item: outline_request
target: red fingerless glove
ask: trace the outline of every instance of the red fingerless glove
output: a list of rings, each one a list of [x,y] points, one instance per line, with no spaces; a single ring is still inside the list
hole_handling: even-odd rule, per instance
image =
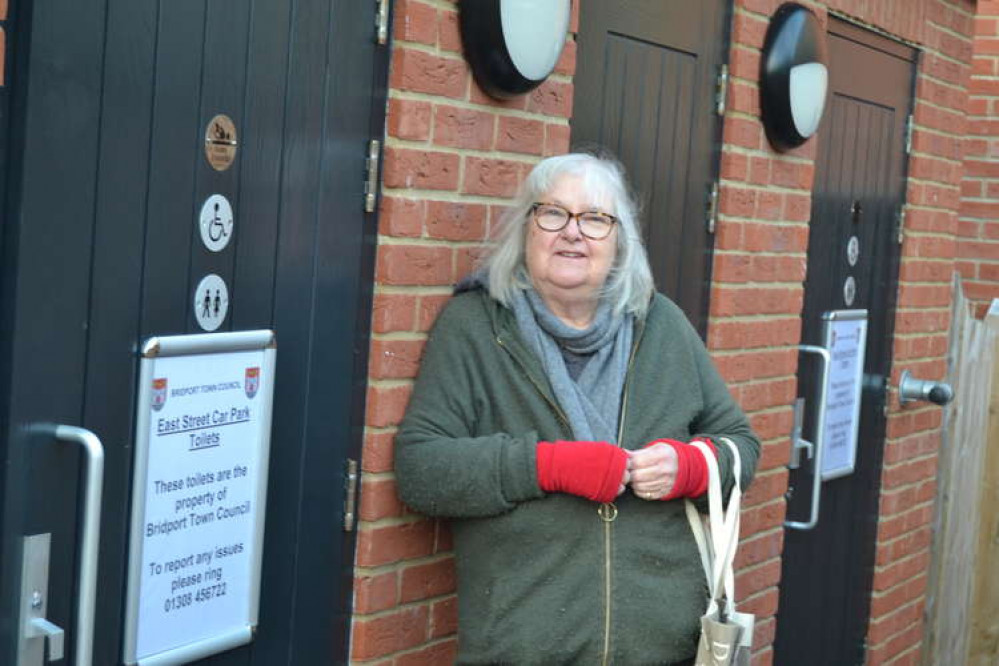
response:
[[[677,472],[673,486],[669,493],[660,499],[664,500],[670,500],[682,497],[694,498],[704,494],[707,489],[709,477],[707,464],[701,451],[691,444],[669,439],[660,439],[649,443],[647,447],[659,443],[668,444],[673,447],[677,455]],[[708,438],[697,438],[706,444],[717,459],[717,451],[715,446]]]
[[[564,492],[600,502],[608,502],[616,498],[627,464],[627,454],[623,449],[605,442],[577,441],[558,441],[553,443],[541,441],[537,443],[536,462],[538,482],[541,489],[547,492]]]

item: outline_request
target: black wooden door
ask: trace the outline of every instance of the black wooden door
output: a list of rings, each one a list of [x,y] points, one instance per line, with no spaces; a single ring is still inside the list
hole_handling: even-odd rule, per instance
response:
[[[576,148],[601,147],[614,153],[625,166],[642,206],[645,239],[657,287],[679,304],[703,336],[706,330],[710,276],[710,236],[706,223],[706,204],[717,169],[720,125],[716,111],[716,84],[725,53],[729,2],[725,0],[604,0],[583,3],[580,10],[579,49],[575,84],[572,141]]]
[[[121,663],[139,348],[151,336],[200,332],[192,304],[200,278],[214,272],[228,284],[230,307],[218,331],[274,328],[278,347],[259,627],[251,644],[203,661],[207,664],[327,664],[345,661],[350,610],[353,539],[342,530],[344,461],[360,452],[375,222],[363,209],[365,158],[373,127],[380,134],[386,53],[374,41],[375,3],[333,0],[117,0],[13,2],[11,31],[16,40],[7,164],[10,174],[4,208],[0,349],[0,664],[14,664],[22,536],[52,532],[52,561],[47,618],[67,630],[67,658],[73,660],[81,455],[32,426],[57,423],[84,426],[103,440],[106,456],[93,664]],[[226,196],[235,212],[232,239],[222,251],[210,252],[202,242],[196,221],[203,203],[212,193]],[[205,130],[216,113],[232,117],[238,150],[230,168],[218,172],[205,160]]]
[[[820,132],[810,231],[802,333],[802,343],[821,345],[822,314],[829,310],[868,309],[869,316],[855,473],[822,483],[819,523],[813,530],[786,529],[774,661],[779,665],[843,666],[863,663],[874,563],[884,432],[885,381],[889,374],[899,252],[897,214],[904,198],[906,119],[911,109],[915,51],[832,18],[830,22],[830,99]],[[813,477],[810,461],[790,473],[787,512],[788,520],[808,521]],[[810,413],[817,400],[817,361],[802,354],[799,375],[799,395],[807,398]],[[814,423],[807,417],[804,435],[814,434]]]

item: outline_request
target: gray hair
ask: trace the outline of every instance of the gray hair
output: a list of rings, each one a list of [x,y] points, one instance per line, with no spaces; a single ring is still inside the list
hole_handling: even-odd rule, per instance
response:
[[[573,175],[582,177],[588,191],[612,203],[612,210],[607,211],[617,217],[619,229],[614,263],[600,295],[612,303],[614,314],[628,313],[643,316],[649,307],[654,288],[653,279],[638,224],[637,207],[628,189],[623,168],[616,160],[586,153],[571,153],[545,159],[537,164],[525,180],[511,205],[502,216],[491,252],[482,260],[482,267],[488,271],[488,291],[493,298],[509,307],[515,290],[529,287],[525,258],[525,244],[532,205],[553,188],[561,176]]]

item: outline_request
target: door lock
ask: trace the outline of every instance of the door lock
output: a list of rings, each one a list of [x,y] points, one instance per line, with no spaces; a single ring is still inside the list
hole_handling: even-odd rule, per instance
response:
[[[64,656],[64,630],[47,619],[45,615],[48,587],[51,534],[46,533],[24,537],[23,541],[20,626],[18,658],[17,666],[41,666],[45,663],[62,660]],[[48,656],[46,661],[45,652],[45,643],[48,643]]]

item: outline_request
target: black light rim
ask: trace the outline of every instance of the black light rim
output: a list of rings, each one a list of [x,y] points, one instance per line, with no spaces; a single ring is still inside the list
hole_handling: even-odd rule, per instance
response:
[[[789,2],[778,7],[771,19],[765,38],[761,60],[760,89],[761,119],[769,142],[780,153],[803,145],[810,137],[802,136],[796,129],[791,112],[790,93],[790,70],[796,63],[819,62],[828,67],[825,36],[813,11],[799,3]]]
[[[547,77],[537,80],[524,77],[516,67],[506,45],[502,30],[500,0],[462,0],[459,7],[460,30],[465,57],[480,88],[489,95],[498,99],[508,99],[528,92],[539,86]]]

